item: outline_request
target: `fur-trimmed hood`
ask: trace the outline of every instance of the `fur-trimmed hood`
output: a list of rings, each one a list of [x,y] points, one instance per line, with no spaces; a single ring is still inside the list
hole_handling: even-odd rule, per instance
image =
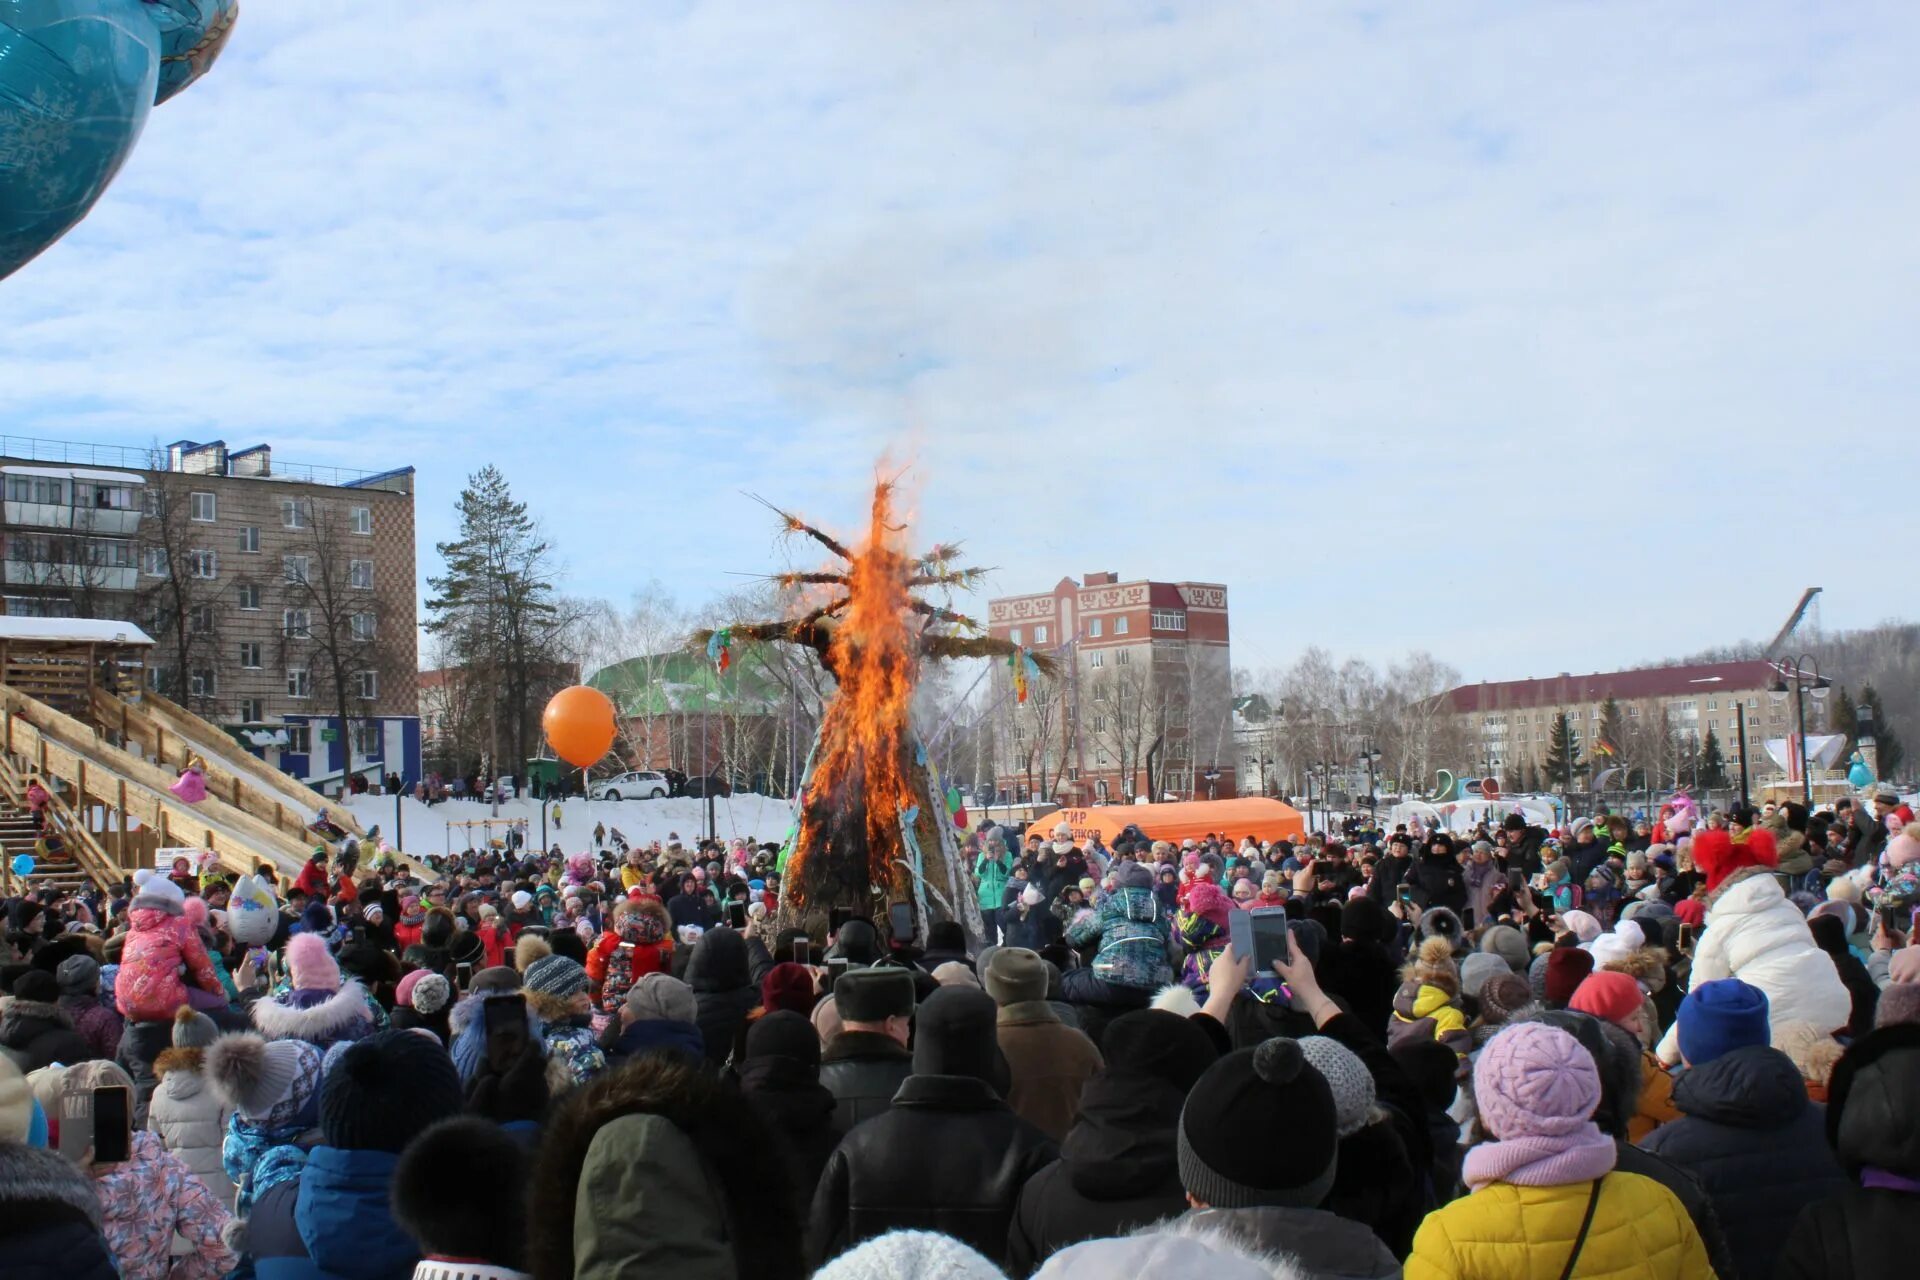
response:
[[[93,1182],[72,1163],[50,1149],[30,1147],[22,1143],[0,1143],[0,1203],[16,1210],[30,1203],[57,1205],[81,1213],[96,1229],[101,1225],[102,1212]]]
[[[198,1048],[174,1048],[164,1049],[154,1060],[153,1067],[156,1077],[165,1078],[169,1073],[180,1072],[198,1076],[203,1072],[205,1050]]]
[[[1135,1230],[1129,1238],[1163,1237],[1194,1242],[1262,1267],[1273,1280],[1308,1280],[1325,1275],[1381,1280],[1399,1276],[1402,1268],[1369,1228],[1320,1209],[1263,1207],[1238,1210],[1207,1210],[1195,1212]]]
[[[1663,948],[1643,946],[1614,961],[1601,965],[1602,969],[1625,973],[1635,978],[1651,993],[1657,993],[1665,987],[1667,980],[1666,957]]]
[[[252,1008],[252,1019],[256,1028],[269,1040],[296,1039],[322,1045],[345,1039],[357,1039],[371,1031],[373,1018],[364,988],[356,979],[343,981],[338,990],[319,1002],[304,1008],[295,1007],[283,997],[257,1001]]]

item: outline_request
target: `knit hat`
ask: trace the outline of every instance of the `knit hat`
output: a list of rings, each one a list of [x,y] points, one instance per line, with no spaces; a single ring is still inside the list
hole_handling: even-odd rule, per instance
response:
[[[206,1049],[219,1037],[219,1029],[210,1018],[184,1004],[175,1014],[171,1038],[172,1047],[178,1049]]]
[[[1875,1028],[1909,1024],[1920,1024],[1920,983],[1894,983],[1881,991],[1875,1009]]]
[[[1005,1275],[991,1261],[952,1236],[930,1231],[899,1230],[870,1239],[839,1256],[813,1274],[813,1280],[1005,1280]]]
[[[135,893],[130,909],[149,908],[159,910],[170,916],[182,916],[185,895],[179,886],[152,868],[137,870],[134,875]]]
[[[691,988],[683,981],[660,971],[645,975],[631,986],[625,999],[626,1008],[631,1011],[634,1021],[655,1021],[694,1022],[696,1014],[696,998]]]
[[[1514,973],[1524,973],[1529,959],[1526,937],[1520,930],[1510,925],[1496,924],[1487,928],[1481,939],[1480,948],[1483,952],[1498,955]]]
[[[518,911],[525,911],[532,907],[534,902],[533,895],[524,890],[519,890],[512,894],[510,901],[513,908]]]
[[[302,933],[294,936],[287,942],[286,955],[290,972],[290,986],[297,990],[337,991],[341,984],[340,970],[324,939],[315,933]]]
[[[18,1001],[43,1004],[55,1004],[61,992],[54,974],[38,969],[32,969],[16,977],[12,991],[13,998]]]
[[[1673,905],[1673,916],[1682,923],[1698,929],[1704,924],[1706,913],[1706,905],[1697,898],[1688,897]]]
[[[414,988],[431,970],[415,969],[404,975],[396,986],[395,999],[396,1004],[411,1007],[411,998]]]
[[[1254,1048],[1231,1052],[1208,1069],[1188,1096],[1178,1126],[1177,1155],[1182,1184],[1191,1197],[1215,1208],[1282,1207],[1316,1208],[1331,1190],[1336,1167],[1338,1137],[1335,1101],[1327,1081],[1310,1064],[1297,1041],[1271,1038]],[[1263,1134],[1262,1142],[1247,1141],[1248,1134]]]
[[[1771,1043],[1769,1003],[1765,992],[1735,978],[1700,983],[1692,988],[1682,1002],[1676,1016],[1678,1044],[1684,1060],[1693,1067],[1709,1063],[1737,1049]]]
[[[465,1103],[459,1074],[446,1050],[434,1038],[402,1030],[387,1030],[348,1045],[326,1077],[320,1096],[320,1124],[323,1142],[333,1148],[400,1153],[416,1135],[440,1119],[458,1114]]]
[[[281,1127],[305,1112],[319,1087],[323,1054],[317,1047],[300,1040],[267,1041],[254,1033],[233,1033],[219,1036],[205,1051],[204,1074],[216,1093],[244,1116],[261,1128]]]
[[[1538,1002],[1530,984],[1521,975],[1512,973],[1493,979],[1482,986],[1479,993],[1481,1023],[1488,1025],[1504,1025],[1518,1012]]]
[[[915,1012],[915,987],[912,975],[903,968],[884,967],[849,970],[838,977],[834,983],[833,994],[839,1014],[844,1022],[877,1023],[894,1016],[907,1017]]]
[[[1601,1102],[1601,1087],[1597,1067],[1591,1054],[1570,1034],[1544,1023],[1515,1023],[1499,1031],[1481,1051],[1474,1069],[1474,1098],[1483,1124],[1496,1139],[1566,1136],[1587,1124]]]
[[[937,953],[963,954],[967,948],[965,930],[958,921],[945,920],[932,922],[928,929],[928,950]]]
[[[1108,1073],[1148,1075],[1172,1084],[1184,1097],[1219,1056],[1215,1042],[1192,1020],[1158,1009],[1130,1010],[1107,1025],[1100,1044]]]
[[[762,1005],[770,1012],[788,1010],[804,1016],[810,1012],[816,997],[813,975],[807,966],[786,961],[773,965],[761,982]]]
[[[8,1056],[0,1055],[0,1143],[24,1143],[33,1125],[35,1101],[32,1090],[20,1068]]]
[[[83,996],[95,994],[99,990],[100,967],[90,954],[74,954],[61,961],[55,971],[59,990],[62,995]]]
[[[432,1016],[448,1006],[452,999],[452,985],[441,973],[416,971],[420,975],[408,993],[406,1001],[417,1014],[424,1016]]]
[[[1002,947],[995,952],[982,976],[984,988],[999,1006],[1046,1000],[1050,976],[1046,964],[1036,952],[1023,947]]]
[[[1512,970],[1501,956],[1485,952],[1477,952],[1466,956],[1459,966],[1461,994],[1477,998],[1483,986],[1494,978],[1511,975]]]
[[[1125,1236],[1088,1240],[1067,1247],[1050,1256],[1032,1280],[1110,1280],[1114,1277],[1204,1277],[1208,1280],[1268,1280],[1272,1277],[1301,1275],[1288,1260],[1276,1265],[1257,1255],[1238,1239],[1222,1230],[1186,1229],[1170,1222]]]
[[[1195,881],[1190,888],[1186,908],[1189,914],[1206,919],[1222,930],[1229,929],[1231,912],[1235,909],[1231,900],[1219,887],[1208,881]]]
[[[1127,861],[1119,864],[1111,873],[1116,889],[1151,889],[1153,885],[1153,870],[1143,862]]]
[[[1544,1003],[1554,1008],[1564,1008],[1580,985],[1593,970],[1595,964],[1591,954],[1577,948],[1560,947],[1548,952],[1545,970]]]
[[[817,1072],[820,1064],[822,1045],[806,1015],[790,1010],[776,1010],[750,1021],[745,1039],[745,1059],[784,1058]]]
[[[578,962],[563,956],[550,954],[535,961],[524,973],[524,986],[527,991],[548,994],[564,1000],[588,989],[588,978],[584,968]]]
[[[1582,944],[1590,942],[1602,933],[1602,926],[1597,918],[1584,910],[1572,909],[1559,914],[1562,924],[1577,937]]]
[[[959,985],[936,989],[919,1007],[915,1021],[912,1074],[968,1076],[990,1084],[1004,1099],[1010,1087],[1010,1071],[996,1039],[997,1007],[984,992]]]
[[[1888,967],[1890,982],[1895,985],[1920,983],[1920,948],[1909,946],[1892,953]]]
[[[393,1218],[427,1255],[468,1259],[493,1266],[427,1264],[418,1272],[423,1276],[487,1276],[522,1263],[526,1230],[525,1196],[533,1156],[526,1144],[491,1120],[469,1114],[438,1122],[413,1141],[394,1167],[390,1183]]]
[[[1376,1102],[1376,1086],[1372,1074],[1356,1054],[1341,1043],[1328,1037],[1315,1035],[1302,1038],[1297,1042],[1305,1058],[1326,1081],[1333,1097],[1338,1137],[1343,1139],[1357,1132],[1368,1124]]]
[[[1580,983],[1566,1007],[1620,1025],[1641,1012],[1644,996],[1638,982],[1626,973],[1601,969],[1590,974]]]

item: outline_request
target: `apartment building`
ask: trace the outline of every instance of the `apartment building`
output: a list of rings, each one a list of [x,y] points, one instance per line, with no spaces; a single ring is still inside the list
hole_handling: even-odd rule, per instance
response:
[[[224,442],[181,441],[153,450],[0,436],[0,479],[4,479],[0,569],[7,614],[132,620],[157,641],[147,670],[150,686],[224,728],[268,762],[315,785],[338,784],[346,772],[420,777],[413,468],[373,473],[276,462],[266,444],[232,451]]]

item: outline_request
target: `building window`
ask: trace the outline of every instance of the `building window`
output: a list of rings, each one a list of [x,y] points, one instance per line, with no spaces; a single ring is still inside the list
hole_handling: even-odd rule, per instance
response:
[[[1023,644],[1023,632],[1021,628],[1012,628],[1009,634],[1010,642],[1017,646]]]
[[[149,688],[155,692],[162,692],[167,687],[169,672],[167,668],[155,665],[148,668],[147,681]]]
[[[289,753],[308,755],[311,751],[311,728],[307,725],[289,725],[286,730],[288,737],[288,743],[284,750]]]
[[[1044,625],[1036,625],[1034,633],[1034,643],[1037,645],[1043,645],[1047,643],[1048,633],[1048,628]]]
[[[146,577],[164,577],[168,575],[169,565],[166,549],[162,547],[149,547],[144,550],[142,558],[142,570]]]
[[[263,721],[264,717],[264,704],[261,698],[242,698],[239,704],[239,717],[242,722],[255,723]]]
[[[260,669],[262,665],[262,645],[258,642],[240,642],[239,647],[239,665],[245,669]]]
[[[1105,731],[1105,717],[1102,715],[1096,715],[1092,717],[1091,724],[1092,730],[1097,733]]]
[[[1758,705],[1758,697],[1750,697],[1748,700],[1747,705],[1749,709],[1757,709]]]
[[[1712,711],[1717,710],[1718,706],[1717,699],[1709,699],[1707,702],[1707,710]]]
[[[1103,619],[1096,618],[1089,621],[1089,636],[1092,638],[1100,638],[1103,633]]]
[[[294,499],[286,499],[281,502],[282,526],[287,529],[302,529],[306,527],[306,510],[304,501]]]
[[[1718,717],[1710,718],[1708,724],[1709,730],[1717,730],[1718,726]]]
[[[350,618],[351,638],[356,641],[370,641],[375,639],[377,623],[375,614],[368,612],[354,613]]]
[[[1123,649],[1118,652],[1116,660],[1119,665],[1130,665],[1130,650]]]
[[[1097,651],[1091,654],[1090,661],[1091,668],[1102,668],[1104,665],[1104,654]]]
[[[310,611],[306,609],[289,609],[283,610],[283,624],[282,633],[284,637],[295,639],[307,639],[311,637],[310,624]]]
[[[289,698],[306,699],[311,696],[310,674],[306,667],[289,667],[286,673],[286,693]]]
[[[204,634],[213,631],[213,607],[208,604],[193,605],[189,610],[189,631],[196,634]]]
[[[189,670],[189,694],[197,698],[208,698],[216,695],[216,672],[212,669],[205,668]]]
[[[377,672],[372,670],[363,670],[355,673],[355,682],[356,696],[362,700],[374,700],[378,695],[378,685]]]
[[[349,513],[349,526],[352,533],[362,535],[370,535],[372,531],[371,511],[370,507],[351,507]]]
[[[1636,705],[1627,707],[1627,716],[1630,718],[1638,718],[1640,715],[1640,708]]]
[[[354,589],[369,590],[373,589],[373,562],[369,560],[351,560],[349,570],[349,586]]]
[[[382,747],[382,736],[380,723],[375,722],[357,721],[353,724],[352,733],[353,746],[355,753],[365,758],[380,754]]]
[[[1109,763],[1108,753],[1103,747],[1096,749],[1096,765],[1102,767],[1106,767]]]
[[[241,553],[256,554],[260,552],[260,530],[258,526],[242,526],[238,533],[238,549]]]
[[[190,519],[195,522],[210,523],[216,521],[216,494],[209,492],[197,492],[190,493]]]
[[[1156,630],[1183,631],[1186,629],[1186,618],[1183,612],[1171,610],[1152,610],[1150,626]]]
[[[1094,680],[1092,684],[1093,701],[1103,703],[1108,700],[1106,682],[1102,680]]]
[[[310,557],[298,555],[283,555],[283,579],[288,583],[303,584],[308,582]]]
[[[243,610],[256,611],[261,608],[261,588],[256,584],[242,584],[237,588],[238,600],[238,607]]]
[[[194,578],[211,579],[218,577],[218,560],[216,551],[203,549],[190,550],[190,573]]]
[[[1696,709],[1694,700],[1686,700],[1681,703],[1683,711],[1693,711]]]

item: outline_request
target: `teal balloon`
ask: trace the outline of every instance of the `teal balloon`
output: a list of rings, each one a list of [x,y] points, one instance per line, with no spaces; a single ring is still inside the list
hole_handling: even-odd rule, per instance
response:
[[[233,25],[237,0],[0,0],[0,279],[5,278],[65,234],[92,209],[130,155],[154,105],[193,83],[218,56]]]
[[[1848,774],[1849,783],[1856,789],[1864,788],[1872,784],[1875,779],[1872,771],[1862,759],[1856,758],[1850,766]]]
[[[31,854],[21,853],[12,858],[11,867],[16,876],[25,877],[32,875],[36,865],[35,860]]]

